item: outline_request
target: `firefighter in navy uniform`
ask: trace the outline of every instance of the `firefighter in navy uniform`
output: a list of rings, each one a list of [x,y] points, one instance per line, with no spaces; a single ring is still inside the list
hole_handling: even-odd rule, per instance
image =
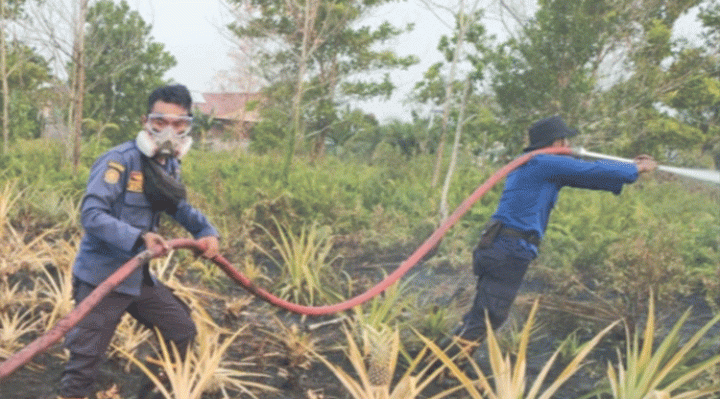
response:
[[[192,124],[192,99],[185,85],[159,87],[149,96],[148,113],[142,120],[144,128],[135,139],[115,147],[98,158],[92,167],[82,205],[82,225],[85,231],[73,268],[75,302],[79,303],[99,284],[110,276],[118,268],[146,248],[166,254],[169,248],[164,238],[156,233],[161,212],[167,213],[205,246],[204,257],[211,258],[218,254],[218,232],[203,214],[185,201],[185,190],[180,181],[180,160],[190,148],[192,140],[189,134]],[[109,294],[79,323],[66,334],[65,345],[71,354],[62,375],[59,390],[60,398],[84,398],[90,395],[108,346],[122,315],[127,312],[147,327],[158,327],[165,340],[175,344],[183,356],[197,332],[187,306],[151,274],[146,264],[136,270]]]
[[[653,170],[658,166],[652,158],[643,155],[635,158],[634,163],[603,161],[590,162],[563,155],[540,154],[509,174],[496,211],[484,228],[478,245],[473,252],[473,272],[477,276],[476,293],[470,310],[464,315],[460,324],[450,336],[439,343],[451,357],[461,350],[471,352],[486,336],[486,312],[493,329],[500,327],[505,321],[529,265],[536,256],[559,192],[563,186],[608,191],[618,195],[624,185],[635,182],[639,174]],[[546,147],[568,147],[568,138],[578,134],[575,130],[568,128],[560,116],[556,115],[536,122],[529,130],[530,145],[523,150],[527,152]]]

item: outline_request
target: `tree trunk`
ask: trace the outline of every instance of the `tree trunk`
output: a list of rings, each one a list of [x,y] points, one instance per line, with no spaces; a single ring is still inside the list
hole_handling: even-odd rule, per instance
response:
[[[301,51],[298,58],[298,70],[296,84],[296,91],[293,98],[292,109],[292,127],[293,131],[289,133],[289,142],[283,167],[283,178],[287,179],[289,172],[291,162],[297,147],[297,141],[304,139],[304,130],[302,126],[301,116],[302,112],[302,100],[304,93],[304,81],[307,69],[308,62],[311,31],[315,21],[318,2],[317,0],[308,0],[305,5],[303,17],[302,40]]]
[[[458,14],[460,21],[460,29],[458,33],[458,41],[455,48],[449,76],[446,83],[445,102],[444,106],[441,133],[438,144],[435,164],[431,184],[432,188],[436,187],[438,183],[444,154],[444,149],[447,132],[449,116],[452,105],[453,87],[456,70],[462,49],[467,28],[466,18],[464,12],[464,0],[460,2],[460,10]]]
[[[9,110],[10,96],[8,84],[7,48],[5,31],[6,25],[6,4],[5,0],[0,0],[0,16],[1,20],[0,33],[0,71],[2,83],[2,98],[3,102],[2,111],[2,135],[3,139],[2,154],[4,155],[8,153],[9,147]]]
[[[73,94],[72,117],[73,135],[74,139],[73,154],[73,170],[77,172],[80,161],[80,155],[82,131],[83,108],[85,77],[85,59],[84,55],[85,37],[85,25],[87,16],[88,4],[88,0],[80,0],[80,7],[77,19],[75,34],[75,42],[73,51],[74,71],[72,96]]]
[[[336,90],[338,83],[338,71],[337,58],[334,58],[331,64],[328,73],[326,74],[327,78],[324,78],[321,73],[320,81],[323,81],[328,88],[328,100],[329,104],[335,104]],[[315,147],[314,156],[315,160],[324,158],[326,153],[326,142],[327,134],[330,130],[333,122],[329,122],[328,124],[320,126],[320,131],[315,140]]]
[[[465,122],[464,120],[467,102],[469,95],[471,84],[471,80],[469,77],[465,82],[463,95],[458,118],[458,122],[456,128],[455,137],[450,162],[446,176],[441,196],[440,207],[440,221],[447,219],[449,213],[448,208],[448,196],[450,186],[456,165],[462,131]]]

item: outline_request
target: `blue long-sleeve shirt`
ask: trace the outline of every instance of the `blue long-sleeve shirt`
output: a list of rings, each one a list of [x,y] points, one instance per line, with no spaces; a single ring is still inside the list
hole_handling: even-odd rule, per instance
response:
[[[565,186],[608,191],[619,194],[624,184],[635,182],[638,176],[637,166],[631,163],[608,161],[600,161],[590,162],[567,156],[540,154],[509,174],[506,180],[505,187],[493,218],[514,229],[536,234],[540,238],[544,236],[550,214],[556,203],[560,189]]]
[[[81,209],[81,222],[85,231],[73,268],[74,276],[92,285],[98,285],[122,265],[143,250],[144,246],[137,244],[143,231],[155,231],[158,225],[160,212],[153,210],[143,191],[143,179],[141,154],[134,141],[129,141],[110,150],[98,158],[92,167]],[[177,211],[170,215],[196,238],[208,236],[218,236],[218,232],[201,212],[182,200],[178,205]],[[143,276],[139,267],[114,290],[129,295],[139,295]],[[175,158],[170,158],[165,166],[167,172],[175,176],[179,175],[180,164]]]

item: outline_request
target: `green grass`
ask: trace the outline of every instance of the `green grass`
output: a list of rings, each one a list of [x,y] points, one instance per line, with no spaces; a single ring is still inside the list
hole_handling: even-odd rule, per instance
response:
[[[437,225],[439,190],[429,187],[434,157],[422,156],[411,158],[365,161],[359,158],[330,156],[314,162],[298,156],[294,161],[286,184],[281,178],[279,167],[281,155],[271,153],[260,155],[238,151],[212,152],[194,149],[183,161],[183,179],[189,189],[191,201],[222,229],[224,251],[246,251],[250,242],[256,242],[269,253],[276,254],[292,243],[292,236],[319,235],[310,226],[327,226],[339,240],[332,247],[332,257],[361,252],[388,252],[400,247],[410,248],[423,242]],[[648,288],[636,282],[650,282],[659,299],[681,294],[702,293],[713,307],[720,287],[720,279],[716,271],[720,265],[720,208],[717,188],[680,180],[662,180],[645,175],[639,182],[624,188],[621,195],[567,188],[562,191],[556,208],[553,212],[539,258],[529,272],[529,278],[545,280],[551,292],[571,296],[590,287],[594,296],[622,298],[618,311],[637,316],[643,309],[630,307]],[[79,229],[78,212],[89,169],[96,156],[106,149],[96,145],[86,145],[78,172],[69,167],[61,145],[43,140],[16,141],[7,155],[0,157],[0,204],[0,216],[7,227],[22,228],[34,235],[51,225]],[[439,250],[439,258],[453,268],[469,268],[470,252],[480,227],[493,211],[502,188],[500,184],[473,207],[444,238]],[[468,196],[499,166],[479,169],[463,156],[449,195],[451,210]],[[277,230],[274,220],[283,220],[285,237],[267,234],[263,229]],[[169,227],[162,230],[172,237],[183,232],[179,228]],[[276,259],[283,265],[294,258],[287,255]],[[296,283],[294,298],[305,289]]]

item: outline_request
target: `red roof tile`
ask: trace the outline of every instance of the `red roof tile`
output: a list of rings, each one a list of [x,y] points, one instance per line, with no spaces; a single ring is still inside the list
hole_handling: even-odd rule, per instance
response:
[[[194,106],[202,112],[209,115],[214,115],[216,119],[220,119],[240,121],[253,122],[259,121],[259,117],[258,106],[251,110],[247,110],[246,105],[252,101],[261,101],[263,96],[259,93],[202,93],[205,102],[201,103],[195,103]]]

